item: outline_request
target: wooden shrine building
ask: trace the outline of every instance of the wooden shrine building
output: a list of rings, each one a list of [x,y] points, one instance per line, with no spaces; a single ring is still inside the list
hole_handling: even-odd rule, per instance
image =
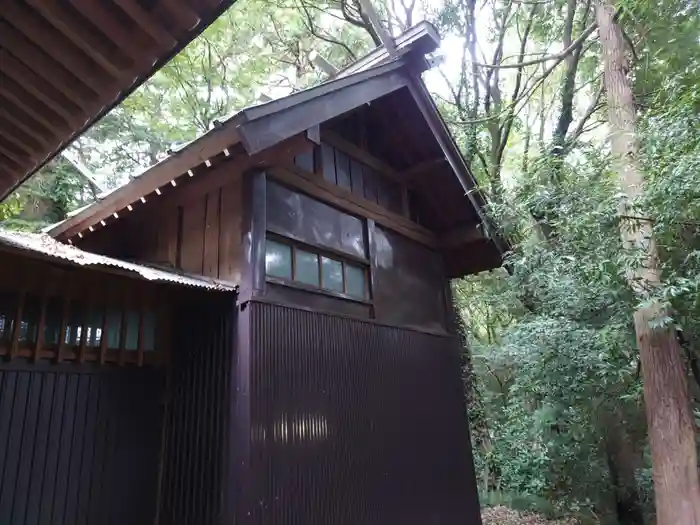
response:
[[[0,524],[51,524],[452,525],[480,524],[460,365],[461,346],[448,280],[501,265],[501,250],[483,220],[484,200],[420,77],[439,41],[433,26],[421,23],[318,86],[238,112],[129,182],[50,229],[47,236],[0,234],[0,354]]]

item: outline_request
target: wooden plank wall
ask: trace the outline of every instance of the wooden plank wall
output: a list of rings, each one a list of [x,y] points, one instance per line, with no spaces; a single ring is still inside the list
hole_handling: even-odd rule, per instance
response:
[[[148,368],[116,369],[99,368],[86,364],[56,365],[47,363],[29,366],[16,363],[0,363],[0,524],[76,524],[91,525],[152,524],[156,513],[156,497],[162,418],[163,372]]]
[[[0,354],[9,360],[25,358],[35,362],[47,360],[57,363],[68,361],[83,363],[154,365],[163,364],[167,359],[169,341],[167,335],[169,327],[167,308],[170,299],[162,286],[81,268],[60,267],[45,261],[5,252],[0,254],[3,270],[0,274]]]
[[[231,372],[235,357],[236,309],[234,301],[224,294],[212,294],[186,300],[176,306],[167,424],[164,442],[162,483],[159,525],[210,524],[231,523],[221,519],[226,503],[234,495],[235,489],[226,485],[225,470],[226,462],[228,418],[233,405]]]
[[[132,244],[128,249],[128,257],[180,269],[186,272],[238,283],[240,278],[241,238],[241,176],[235,176],[225,185],[202,194],[193,191],[189,196],[186,192],[175,202],[170,202],[124,230],[122,236],[132,236]]]

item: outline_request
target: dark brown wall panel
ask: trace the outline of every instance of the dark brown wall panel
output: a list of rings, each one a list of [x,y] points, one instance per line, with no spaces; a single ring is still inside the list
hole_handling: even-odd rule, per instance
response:
[[[394,325],[419,327],[435,330],[445,330],[446,304],[444,292],[444,272],[442,262],[439,254],[422,245],[388,229],[375,226],[374,243],[376,251],[376,266],[374,278],[374,295],[377,317],[380,321]]]
[[[371,524],[432,525],[459,525],[480,523],[459,364],[459,344],[455,338],[437,336],[263,303],[250,303],[249,309],[251,337],[250,364],[251,475],[237,509],[241,522],[259,525],[367,525]]]
[[[206,195],[204,237],[203,252],[203,275],[214,278],[218,278],[219,274],[219,256],[218,256],[220,237],[219,223],[220,217],[220,211],[221,193],[219,189],[210,192]]]
[[[127,259],[153,263],[180,269],[189,272],[236,283],[240,282],[242,261],[241,247],[242,181],[241,176],[233,176],[226,185],[186,198],[187,194],[181,194],[182,202],[176,203],[171,200],[160,207],[131,220],[127,219],[106,229],[100,229],[88,236],[81,246],[87,250]]]
[[[37,365],[30,367],[18,362],[0,366],[0,524],[38,524],[151,525],[155,517],[157,484],[162,419],[161,400],[163,382],[159,372],[147,368],[114,370],[83,365]]]
[[[322,202],[273,182],[268,181],[266,190],[267,218],[267,229],[281,235],[290,237],[316,246],[327,247],[362,258],[366,257],[365,239],[362,219],[340,211]]]
[[[228,185],[221,188],[221,210],[219,236],[220,240],[219,249],[219,279],[240,283],[242,259],[241,247],[242,189],[242,177],[234,177]]]
[[[185,271],[201,275],[203,268],[204,238],[204,233],[206,206],[206,195],[193,200],[188,205],[183,207],[182,230],[181,234],[180,255],[180,260],[181,268]]]
[[[175,321],[174,347],[171,364],[170,393],[160,519],[161,525],[223,524],[224,484],[224,466],[226,459],[227,417],[232,401],[229,394],[231,361],[234,349],[235,312],[234,297],[215,297],[210,294],[200,299],[192,299],[177,308],[179,313]]]

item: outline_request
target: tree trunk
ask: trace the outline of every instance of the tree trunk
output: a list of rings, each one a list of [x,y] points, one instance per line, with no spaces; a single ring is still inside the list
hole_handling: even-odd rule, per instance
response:
[[[693,420],[691,416],[688,388],[681,349],[672,327],[659,327],[651,322],[667,315],[657,302],[635,311],[634,322],[641,359],[644,383],[644,395],[652,460],[658,525],[700,525],[700,484],[698,479],[697,458]],[[629,275],[630,286],[642,298],[661,283],[657,249],[653,238],[651,222],[647,220],[630,219],[629,205],[643,193],[643,177],[638,161],[638,145],[636,137],[636,116],[624,38],[616,21],[614,6],[603,0],[596,6],[596,16],[600,35],[612,149],[621,186],[626,198],[621,205],[621,235],[625,249],[640,250],[644,255],[644,265]]]

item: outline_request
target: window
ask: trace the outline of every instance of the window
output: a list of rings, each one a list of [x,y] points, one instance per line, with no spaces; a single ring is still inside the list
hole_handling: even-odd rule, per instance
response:
[[[292,279],[292,251],[290,246],[268,239],[266,243],[266,255],[265,259],[266,265],[266,272],[268,275],[285,279]]]
[[[293,282],[358,299],[364,299],[368,296],[366,267],[359,263],[352,263],[335,256],[322,255],[311,250],[271,239],[266,240],[266,273],[268,277]]]

